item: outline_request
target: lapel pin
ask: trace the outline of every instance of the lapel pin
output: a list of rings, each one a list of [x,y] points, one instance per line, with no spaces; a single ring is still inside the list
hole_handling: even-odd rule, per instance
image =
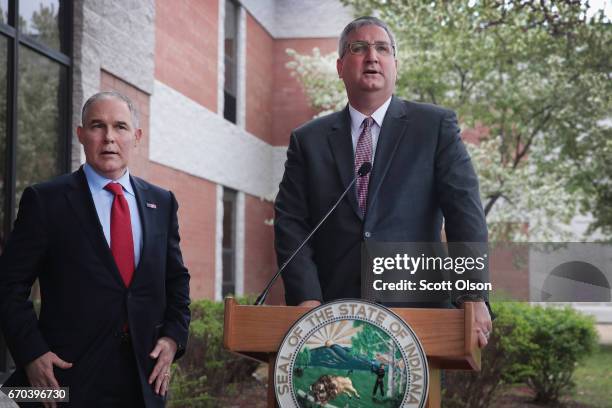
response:
[[[156,207],[158,206],[154,203],[151,203],[147,202],[146,205],[146,207],[154,209],[158,208]]]

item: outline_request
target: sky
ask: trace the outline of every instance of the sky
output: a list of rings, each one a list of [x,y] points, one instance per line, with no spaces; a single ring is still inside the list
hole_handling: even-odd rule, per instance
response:
[[[609,20],[612,20],[612,0],[589,0],[589,10],[586,16],[591,17],[599,10],[604,9],[605,14]]]

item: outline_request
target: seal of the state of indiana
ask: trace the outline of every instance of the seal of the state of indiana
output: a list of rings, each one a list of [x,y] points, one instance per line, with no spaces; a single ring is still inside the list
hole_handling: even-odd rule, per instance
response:
[[[274,369],[274,383],[277,402],[281,408],[300,408],[321,407],[334,408],[355,407],[420,408],[425,406],[428,390],[428,369],[426,357],[421,343],[409,325],[388,308],[366,301],[348,299],[324,304],[308,312],[297,321],[286,334],[279,349]]]

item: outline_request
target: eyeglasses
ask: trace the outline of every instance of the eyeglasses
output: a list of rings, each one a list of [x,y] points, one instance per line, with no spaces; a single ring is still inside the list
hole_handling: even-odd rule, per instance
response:
[[[347,47],[351,54],[358,55],[364,55],[368,52],[371,45],[380,56],[386,56],[395,55],[395,47],[390,44],[386,42],[378,42],[370,43],[366,41],[354,41],[356,42],[349,43]]]

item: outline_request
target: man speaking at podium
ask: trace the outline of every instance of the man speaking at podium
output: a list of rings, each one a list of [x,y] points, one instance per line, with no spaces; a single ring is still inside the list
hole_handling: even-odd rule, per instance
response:
[[[173,194],[133,176],[128,172],[128,164],[141,135],[134,106],[128,98],[116,92],[101,92],[89,98],[82,110],[82,125],[76,131],[85,152],[86,164],[77,171],[28,188],[24,191],[14,229],[0,258],[0,324],[18,369],[3,386],[52,388],[68,386],[70,407],[163,407],[168,386],[170,364],[184,352],[189,322],[189,273],[183,264],[179,243],[177,212],[178,206]],[[40,281],[41,306],[38,320],[28,295],[36,277]]]
[[[396,46],[393,34],[384,22],[374,17],[361,17],[348,24],[340,35],[337,71],[345,86],[349,103],[344,110],[310,121],[297,129],[291,134],[284,174],[275,203],[275,244],[279,266],[284,263],[331,207],[365,163],[373,163],[372,171],[364,177],[358,177],[355,186],[313,237],[283,271],[287,305],[318,306],[321,302],[344,298],[360,298],[360,245],[365,240],[385,242],[440,242],[443,220],[448,242],[487,242],[487,228],[478,188],[478,180],[465,147],[462,143],[456,117],[453,112],[437,106],[404,101],[393,95],[397,74]],[[455,300],[455,305],[462,305],[465,300],[475,301],[476,326],[481,347],[485,347],[492,327],[490,314],[482,298],[466,296]],[[410,305],[416,307],[454,307],[451,301]]]

